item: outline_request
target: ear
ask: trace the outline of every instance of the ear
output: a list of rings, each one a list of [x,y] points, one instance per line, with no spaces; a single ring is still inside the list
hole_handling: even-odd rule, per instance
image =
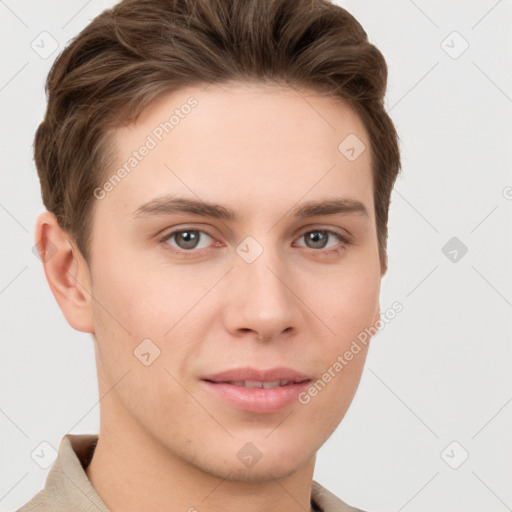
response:
[[[53,294],[68,323],[75,329],[82,332],[94,333],[94,327],[91,303],[92,303],[91,280],[88,266],[80,252],[70,237],[60,226],[55,215],[47,210],[37,218],[35,232],[36,245],[48,283]]]

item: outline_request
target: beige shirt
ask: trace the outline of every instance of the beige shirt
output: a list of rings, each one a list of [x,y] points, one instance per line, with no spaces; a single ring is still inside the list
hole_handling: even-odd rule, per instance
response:
[[[57,458],[48,474],[44,488],[34,496],[30,501],[20,508],[17,512],[28,512],[33,511],[44,512],[108,512],[108,509],[95,490],[87,476],[85,469],[92,459],[98,436],[91,434],[84,435],[68,434],[63,437],[60,445]],[[363,512],[358,509],[349,506],[315,481],[312,484],[311,504],[313,509],[322,512]]]

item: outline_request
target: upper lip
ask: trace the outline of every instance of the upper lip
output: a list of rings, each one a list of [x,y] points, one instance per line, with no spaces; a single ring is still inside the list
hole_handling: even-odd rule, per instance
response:
[[[306,380],[311,380],[309,376],[305,374],[289,368],[283,367],[278,367],[267,369],[259,369],[251,367],[240,367],[209,375],[202,377],[202,380],[207,380],[215,382],[255,381],[260,382],[289,381],[300,382]]]

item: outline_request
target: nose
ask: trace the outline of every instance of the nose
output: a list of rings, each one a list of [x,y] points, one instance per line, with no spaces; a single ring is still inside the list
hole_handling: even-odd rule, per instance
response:
[[[236,258],[233,270],[229,274],[229,280],[225,297],[224,312],[224,320],[226,329],[234,336],[247,336],[249,332],[257,339],[264,341],[275,339],[285,335],[289,335],[298,329],[301,317],[300,306],[301,302],[294,290],[293,277],[282,261],[270,254],[270,251],[264,251],[254,262],[248,263],[241,258]]]

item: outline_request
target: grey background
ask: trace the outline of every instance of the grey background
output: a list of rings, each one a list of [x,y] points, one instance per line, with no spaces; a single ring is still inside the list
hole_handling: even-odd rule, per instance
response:
[[[346,0],[339,3],[353,13],[386,57],[390,72],[387,106],[401,136],[403,173],[393,194],[390,214],[389,269],[382,286],[381,305],[383,312],[397,300],[405,309],[374,338],[358,392],[342,424],[318,453],[315,479],[347,502],[369,511],[512,511],[511,462],[512,391],[510,386],[512,281],[511,260],[512,178],[511,174],[512,94],[511,0],[467,2]],[[1,325],[0,368],[0,511],[16,510],[43,487],[48,470],[40,467],[30,455],[43,442],[57,450],[64,434],[99,432],[99,411],[93,345],[89,335],[77,332],[67,324],[48,287],[40,261],[32,254],[35,218],[43,209],[32,153],[33,134],[45,110],[44,80],[52,62],[68,41],[96,15],[114,2],[0,0],[1,56],[0,79],[1,124],[0,141],[1,168],[0,223],[2,234],[0,276]],[[455,263],[441,250],[453,236],[458,238],[448,250],[458,250]],[[41,32],[47,31],[59,46],[51,56],[38,54],[51,49],[52,40]],[[50,458],[51,448],[44,443],[43,448]],[[468,248],[461,258],[460,244]]]

